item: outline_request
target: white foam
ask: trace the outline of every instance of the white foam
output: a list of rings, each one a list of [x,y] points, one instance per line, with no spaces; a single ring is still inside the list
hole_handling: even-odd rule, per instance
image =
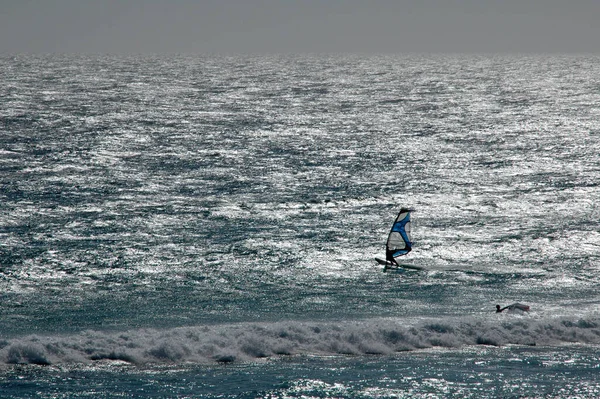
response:
[[[4,364],[39,364],[92,363],[96,361],[115,360],[136,364],[165,363],[225,363],[250,361],[277,356],[302,355],[334,356],[339,355],[388,355],[397,352],[439,347],[446,348],[459,348],[477,345],[559,345],[569,343],[600,344],[600,319],[592,318],[571,319],[565,318],[553,318],[537,319],[504,314],[499,317],[484,319],[467,318],[453,319],[423,320],[413,323],[396,319],[376,319],[357,321],[323,322],[308,322],[292,321],[272,323],[247,323],[185,327],[161,330],[155,329],[139,329],[120,332],[86,331],[77,334],[62,336],[39,336],[33,335],[0,341],[0,361]]]

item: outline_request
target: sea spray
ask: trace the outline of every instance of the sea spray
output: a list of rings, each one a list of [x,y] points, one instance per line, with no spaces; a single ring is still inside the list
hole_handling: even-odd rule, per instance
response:
[[[33,335],[4,341],[0,354],[0,360],[5,364],[33,364],[44,365],[66,363],[84,363],[102,360],[118,360],[140,365],[154,363],[197,363],[201,364],[243,362],[279,356],[298,355],[334,356],[339,355],[385,355],[434,347],[458,348],[474,345],[559,345],[567,343],[600,344],[600,319],[556,319],[540,320],[514,316],[507,320],[498,319],[486,321],[468,317],[452,320],[431,320],[408,326],[400,320],[383,320],[379,319],[337,322],[309,322],[243,323],[161,329],[139,329],[120,332],[86,331],[78,334],[58,336],[43,336]]]

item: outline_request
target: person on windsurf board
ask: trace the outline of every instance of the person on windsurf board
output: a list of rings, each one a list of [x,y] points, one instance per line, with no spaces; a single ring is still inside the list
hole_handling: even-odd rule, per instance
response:
[[[386,243],[386,257],[385,261],[376,257],[377,262],[384,265],[384,272],[389,268],[398,268],[402,267],[396,259],[407,254],[412,250],[412,240],[410,234],[411,227],[410,214],[412,210],[407,208],[401,208],[401,209],[393,223]],[[414,267],[410,267],[418,270],[421,268]]]

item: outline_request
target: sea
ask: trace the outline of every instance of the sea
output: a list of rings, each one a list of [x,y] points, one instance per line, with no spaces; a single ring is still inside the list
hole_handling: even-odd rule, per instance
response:
[[[3,54],[0,58],[0,398],[600,398],[600,54],[363,54],[177,55]],[[413,249],[400,263],[423,269],[384,270],[374,257],[385,257],[385,240],[401,207],[411,208]],[[496,312],[496,305],[527,304],[531,310]]]

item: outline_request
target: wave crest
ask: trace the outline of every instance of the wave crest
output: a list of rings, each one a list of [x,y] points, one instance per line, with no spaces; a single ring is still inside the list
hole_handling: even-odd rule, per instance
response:
[[[457,320],[437,320],[409,326],[398,320],[371,320],[336,322],[303,322],[291,321],[272,323],[247,323],[173,328],[165,330],[151,329],[140,329],[121,332],[85,331],[77,334],[64,336],[29,336],[3,340],[0,346],[0,362],[6,365],[15,364],[28,364],[45,365],[71,363],[90,363],[101,360],[116,360],[139,365],[155,363],[198,363],[202,364],[242,362],[277,356],[300,355],[384,355],[398,352],[435,347],[458,348],[473,345],[558,345],[566,343],[600,344],[600,319],[558,319],[538,320],[519,318],[512,320],[478,320],[465,318]]]

